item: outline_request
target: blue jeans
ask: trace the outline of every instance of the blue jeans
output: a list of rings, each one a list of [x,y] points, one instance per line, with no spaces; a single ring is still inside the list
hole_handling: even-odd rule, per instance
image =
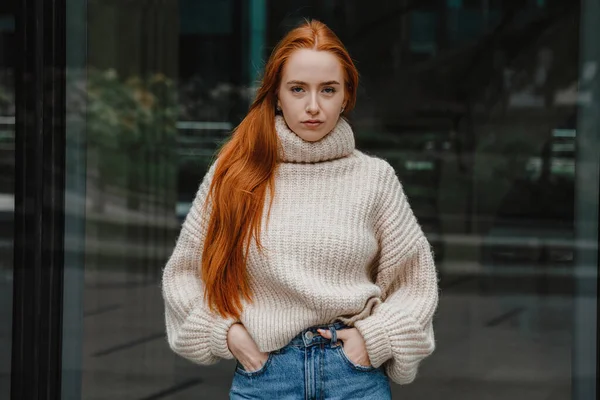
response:
[[[245,370],[241,363],[237,362],[230,392],[230,399],[276,399],[280,400],[313,399],[373,399],[382,400],[391,399],[391,395],[389,379],[384,371],[383,366],[378,368],[356,365],[345,354],[342,343],[337,340],[337,331],[348,327],[339,321],[329,325],[317,325],[304,330],[295,337],[283,348],[270,353],[268,359],[259,370],[250,372]],[[317,333],[317,328],[329,328],[332,332],[332,340],[324,338]]]

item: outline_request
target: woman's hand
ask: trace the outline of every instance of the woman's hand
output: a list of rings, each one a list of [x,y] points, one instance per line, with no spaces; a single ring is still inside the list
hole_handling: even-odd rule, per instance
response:
[[[349,329],[336,330],[337,338],[343,342],[343,350],[348,358],[355,364],[367,367],[371,365],[364,340],[364,339],[360,333],[356,328],[347,328]],[[330,330],[326,329],[325,330],[319,329],[319,333],[326,338],[331,339],[332,337]]]
[[[231,352],[234,356],[242,365],[246,371],[250,372],[259,370],[267,360],[269,356],[269,353],[264,353],[259,351],[258,347],[246,329],[243,324],[236,323],[231,326],[227,334],[227,344]]]

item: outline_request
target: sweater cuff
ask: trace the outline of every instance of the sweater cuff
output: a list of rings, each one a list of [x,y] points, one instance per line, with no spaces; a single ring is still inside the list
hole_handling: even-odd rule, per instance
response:
[[[397,358],[404,363],[409,363],[422,358],[433,351],[433,340],[410,314],[384,302],[375,309],[372,315],[360,321],[355,322],[355,327],[363,336],[371,363],[374,367],[378,367],[392,357]]]
[[[386,329],[386,322],[381,314],[372,314],[372,315],[362,320],[356,321],[354,325],[362,336],[365,342],[368,355],[372,366],[376,368],[380,367],[382,364],[393,356],[390,339]]]
[[[227,335],[230,327],[237,322],[240,321],[232,318],[225,319],[217,317],[213,324],[212,332],[210,340],[211,340],[211,348],[214,355],[220,358],[225,359],[234,359],[233,355],[229,349],[227,343]]]

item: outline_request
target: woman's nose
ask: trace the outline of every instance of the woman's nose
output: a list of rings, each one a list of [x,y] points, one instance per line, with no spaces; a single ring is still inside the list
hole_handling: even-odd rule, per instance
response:
[[[319,109],[318,103],[316,97],[317,96],[311,96],[309,101],[306,107],[306,112],[313,114],[317,113]]]

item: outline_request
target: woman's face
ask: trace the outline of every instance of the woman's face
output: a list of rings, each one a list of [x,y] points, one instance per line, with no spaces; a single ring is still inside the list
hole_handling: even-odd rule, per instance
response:
[[[305,141],[314,142],[322,139],[335,127],[345,103],[345,85],[342,67],[336,56],[326,51],[318,51],[310,49],[295,50],[288,59],[283,69],[281,82],[278,91],[278,106],[282,111],[285,122],[292,131]]]

